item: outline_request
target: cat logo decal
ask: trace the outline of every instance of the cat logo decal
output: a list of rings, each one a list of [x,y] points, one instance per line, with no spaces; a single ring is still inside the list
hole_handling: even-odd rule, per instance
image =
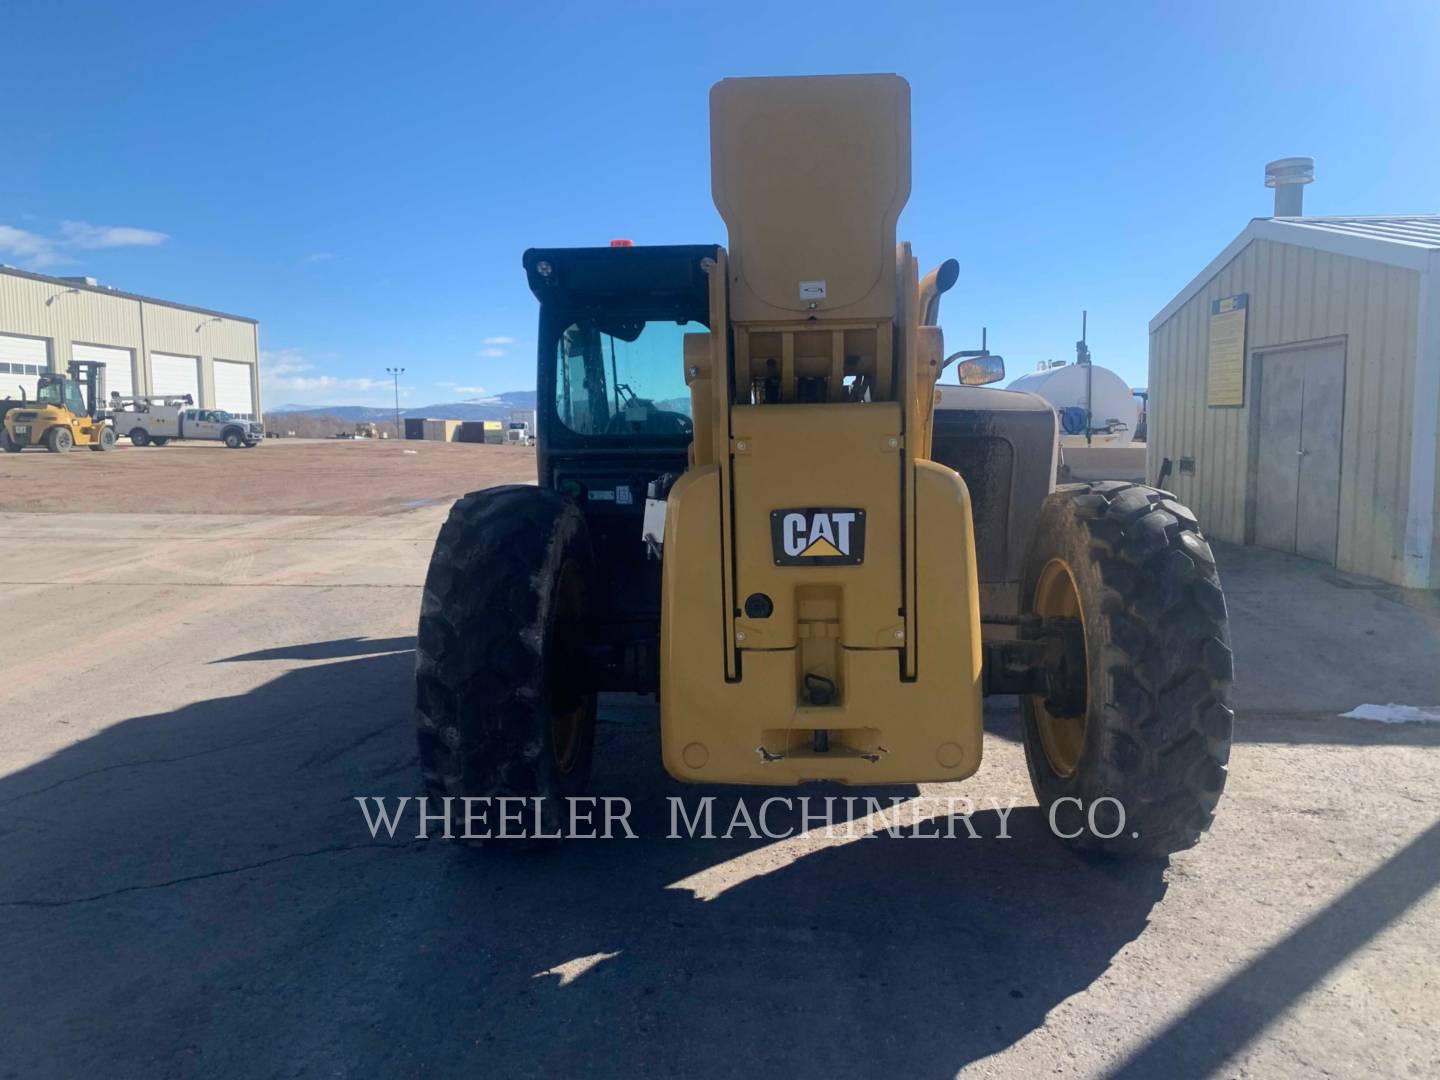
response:
[[[776,565],[797,566],[853,565],[864,562],[865,511],[857,508],[799,508],[772,511],[770,517],[774,561]]]

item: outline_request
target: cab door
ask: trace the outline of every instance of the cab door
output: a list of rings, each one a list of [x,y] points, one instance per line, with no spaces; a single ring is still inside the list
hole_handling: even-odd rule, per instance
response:
[[[80,386],[72,379],[65,379],[63,386],[63,405],[70,415],[69,422],[77,443],[83,443],[93,438],[94,421],[90,417]]]
[[[85,400],[77,382],[67,378],[64,382],[63,404],[71,413],[78,417],[88,416]]]
[[[218,431],[207,410],[187,409],[184,413],[184,419],[185,429],[183,433],[187,438],[202,439],[214,439],[218,437]]]

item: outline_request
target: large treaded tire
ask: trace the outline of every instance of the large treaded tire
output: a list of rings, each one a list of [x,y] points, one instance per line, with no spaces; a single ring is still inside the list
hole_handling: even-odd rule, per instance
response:
[[[1086,811],[1105,796],[1118,799],[1125,812],[1124,830],[1106,840],[1086,829],[1067,841],[1078,848],[1158,858],[1193,846],[1209,826],[1226,781],[1233,721],[1230,699],[1233,671],[1226,606],[1213,555],[1192,513],[1168,493],[1128,482],[1106,482],[1060,486],[1041,506],[1028,545],[1021,596],[1024,611],[1035,611],[1037,582],[1050,560],[1065,560],[1073,573],[1086,640],[1087,698],[1083,739],[1077,764],[1067,776],[1054,768],[1040,735],[1041,699],[1022,697],[1026,757],[1035,792],[1047,814],[1058,798],[1080,799]],[[1111,834],[1120,821],[1112,803],[1101,803],[1096,814],[1097,832]],[[1073,803],[1057,810],[1066,833],[1085,823]]]
[[[595,733],[595,695],[586,685],[583,634],[584,592],[593,574],[593,553],[584,517],[573,502],[555,492],[516,484],[472,493],[456,502],[438,536],[424,588],[417,643],[416,714],[421,771],[434,814],[438,798],[541,798],[541,831],[553,833],[566,822],[566,798],[582,792],[589,776]],[[496,803],[477,807],[478,833],[499,831]],[[574,717],[562,749],[555,716]],[[507,834],[529,834],[535,824],[532,810],[521,827],[507,826]],[[453,831],[459,838],[463,819],[459,802],[452,805]]]

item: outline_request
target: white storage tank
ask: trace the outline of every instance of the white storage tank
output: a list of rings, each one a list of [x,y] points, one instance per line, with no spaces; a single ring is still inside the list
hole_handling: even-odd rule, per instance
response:
[[[1087,365],[1068,364],[1054,367],[1021,376],[1009,384],[1008,389],[1033,393],[1050,402],[1060,415],[1062,436],[1084,436],[1084,413],[1087,397]],[[1130,388],[1118,374],[1098,365],[1089,365],[1091,427],[1102,432],[1113,425],[1113,435],[1105,440],[1112,445],[1128,444],[1133,439],[1138,417],[1137,406]],[[1080,412],[1066,415],[1066,409]]]

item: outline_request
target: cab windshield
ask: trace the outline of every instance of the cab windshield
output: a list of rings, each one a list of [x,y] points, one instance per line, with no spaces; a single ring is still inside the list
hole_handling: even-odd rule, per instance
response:
[[[76,414],[84,413],[86,409],[78,384],[67,379],[55,379],[37,386],[36,402],[40,404],[66,408]]]
[[[692,429],[689,392],[684,379],[683,338],[687,332],[705,332],[704,325],[671,321],[651,321],[621,317],[584,317],[574,320],[558,335],[555,410],[562,424],[576,434],[591,436],[644,437],[690,436]]]

